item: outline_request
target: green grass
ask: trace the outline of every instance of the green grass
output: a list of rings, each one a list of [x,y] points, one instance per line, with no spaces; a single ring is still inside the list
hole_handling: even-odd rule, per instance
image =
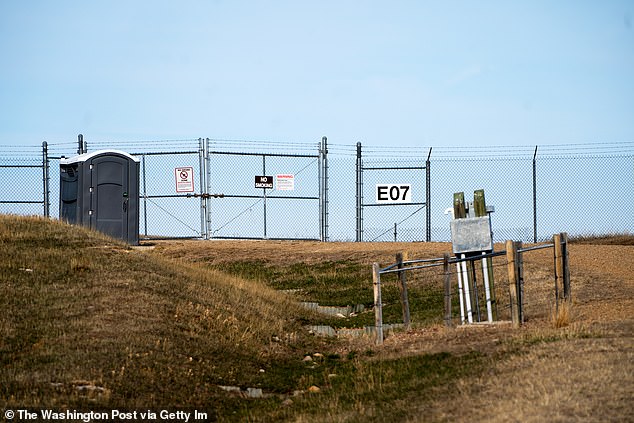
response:
[[[294,298],[300,301],[316,302],[324,306],[333,306],[364,305],[366,312],[347,319],[323,316],[316,316],[311,319],[311,323],[329,325],[342,328],[361,327],[374,324],[372,279],[369,266],[351,261],[340,261],[336,262],[326,261],[313,264],[293,263],[283,266],[270,264],[263,261],[238,261],[210,267],[238,276],[263,283],[277,290],[292,290]],[[441,322],[444,314],[444,294],[439,283],[417,283],[408,287],[411,320],[418,324],[425,325]],[[402,323],[403,315],[396,275],[382,276],[382,297],[384,322],[389,323]]]

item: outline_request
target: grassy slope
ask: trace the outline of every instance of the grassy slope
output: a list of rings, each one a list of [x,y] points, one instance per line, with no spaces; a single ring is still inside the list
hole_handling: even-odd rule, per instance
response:
[[[196,408],[225,421],[468,421],[475,419],[494,421],[572,421],[600,416],[617,421],[632,418],[630,400],[634,392],[632,377],[632,319],[617,327],[573,325],[562,329],[538,327],[513,331],[501,328],[448,330],[432,325],[389,338],[381,349],[366,340],[332,343],[304,337],[300,324],[316,319],[264,284],[270,275],[255,274],[248,281],[208,268],[219,252],[206,243],[195,243],[201,258],[194,263],[157,247],[155,255],[141,252],[82,229],[40,219],[0,216],[0,381],[0,408],[53,408],[83,410]],[[345,246],[308,244],[316,267],[298,267],[297,274],[310,269],[316,282],[331,286],[347,273],[340,269],[333,275],[319,271],[319,261],[344,262],[367,264],[368,257],[334,257]],[[241,398],[222,391],[217,385],[256,386],[273,395],[257,400]],[[321,394],[293,396],[294,389],[306,390],[311,384],[321,387]],[[324,352],[312,362],[303,362],[304,352]],[[268,268],[278,281],[284,269]],[[306,258],[298,256],[289,262],[304,263]],[[326,249],[328,256],[321,257],[318,248]],[[271,246],[261,245],[267,255]],[[255,270],[250,261],[246,270]]]
[[[124,245],[85,230],[41,219],[0,216],[0,344],[0,407],[80,407],[89,405],[91,409],[172,407],[209,408],[224,412],[240,405],[231,403],[216,385],[261,386],[272,392],[293,389],[294,381],[289,381],[272,365],[291,366],[302,361],[301,326],[293,317],[303,313],[284,296],[262,285],[141,253]],[[293,339],[291,343],[270,341],[274,337]]]

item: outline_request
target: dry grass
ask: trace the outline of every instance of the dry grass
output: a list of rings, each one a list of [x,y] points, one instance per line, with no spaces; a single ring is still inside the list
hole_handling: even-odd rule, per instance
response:
[[[527,306],[528,321],[520,330],[513,330],[508,323],[447,329],[439,324],[415,322],[414,330],[392,334],[380,348],[367,338],[337,341],[309,338],[301,325],[314,320],[287,296],[270,288],[281,280],[286,283],[297,275],[335,297],[346,283],[365,296],[366,287],[348,279],[351,267],[363,283],[363,270],[373,262],[392,263],[395,253],[408,250],[410,258],[435,258],[450,250],[449,243],[334,243],[254,241],[200,241],[156,242],[154,249],[132,248],[94,233],[42,219],[0,216],[0,361],[0,407],[78,409],[82,410],[199,408],[218,420],[235,421],[519,421],[634,421],[630,398],[634,397],[634,320],[634,252],[631,245],[573,243],[570,248],[573,308],[560,307],[560,315],[552,316],[552,251],[537,251],[525,257],[526,296],[537,300]],[[217,386],[260,387],[271,396],[256,401],[225,393]],[[443,282],[432,277],[411,277],[411,289],[424,292]],[[250,278],[231,276],[223,271],[247,262]],[[504,286],[506,269],[503,260],[494,268],[498,288]],[[304,354],[322,352],[306,364]],[[309,386],[320,386],[319,393],[308,394]],[[323,263],[340,263],[341,267],[328,267]],[[302,395],[292,395],[295,390],[307,391]],[[371,291],[369,272],[367,291]]]
[[[572,306],[571,302],[567,301],[563,301],[558,304],[552,311],[551,320],[552,325],[556,328],[560,328],[565,327],[569,325],[572,319]]]
[[[270,390],[293,388],[266,379],[277,377],[273,372],[262,375],[259,370],[292,359],[302,341],[300,320],[304,312],[286,296],[263,285],[157,256],[151,257],[110,239],[85,230],[42,219],[0,217],[0,307],[3,311],[0,321],[0,406],[5,407],[54,407],[90,405],[99,408],[177,407],[204,407],[222,397],[218,385],[263,383]],[[273,337],[297,343],[272,342]],[[78,381],[92,389],[77,389]]]

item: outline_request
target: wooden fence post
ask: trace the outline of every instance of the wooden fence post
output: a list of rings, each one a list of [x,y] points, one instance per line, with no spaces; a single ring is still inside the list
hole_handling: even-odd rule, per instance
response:
[[[517,289],[517,273],[516,258],[517,256],[515,243],[511,240],[507,240],[506,243],[507,271],[508,271],[510,300],[512,322],[513,328],[519,328],[520,324],[520,319]]]
[[[523,260],[523,253],[519,251],[523,247],[522,241],[517,241],[515,244],[515,252],[516,256],[515,265],[516,269],[517,297],[518,310],[519,318],[520,325],[524,323],[524,283]]]
[[[373,263],[373,275],[375,316],[376,344],[380,346],[383,342],[383,332],[382,309],[381,289],[380,274],[380,268],[378,263]]]
[[[452,327],[451,300],[451,286],[449,262],[449,254],[444,252],[443,259],[444,281],[445,302],[444,300],[445,312],[445,327]]]
[[[482,278],[485,290],[485,297],[487,308],[487,318],[489,322],[495,321],[497,319],[495,295],[494,276],[492,264],[492,258],[482,258]],[[484,190],[474,190],[474,199],[473,204],[476,217],[486,217],[487,215]]]
[[[570,281],[569,256],[568,247],[568,234],[564,232],[560,234],[562,246],[562,259],[563,281],[563,291],[564,299],[571,302]]]
[[[410,322],[410,311],[408,299],[408,293],[406,279],[406,273],[407,272],[403,271],[398,272],[399,282],[399,286],[401,297],[401,301],[403,317],[403,321],[405,329],[409,330],[411,325]],[[407,259],[407,253],[396,253],[396,259],[399,270],[403,268],[403,261]]]
[[[556,313],[558,313],[558,309],[559,301],[563,292],[563,278],[564,270],[563,272],[562,249],[561,238],[560,234],[553,234],[554,254],[554,262],[555,284],[555,303]]]

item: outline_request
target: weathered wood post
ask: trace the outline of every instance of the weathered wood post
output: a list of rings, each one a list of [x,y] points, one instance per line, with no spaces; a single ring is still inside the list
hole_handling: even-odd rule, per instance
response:
[[[521,240],[520,241],[515,242],[515,251],[516,257],[515,261],[516,273],[516,282],[517,286],[516,290],[517,294],[517,302],[518,306],[519,316],[520,325],[524,323],[524,282],[523,259],[523,253],[519,250],[521,250],[523,245]]]
[[[444,292],[445,296],[444,300],[445,314],[445,327],[452,327],[451,301],[451,276],[449,264],[449,254],[444,252],[443,259],[444,283]]]
[[[376,342],[377,345],[381,345],[383,342],[383,332],[382,309],[381,289],[380,272],[380,268],[378,263],[373,263],[372,271],[373,271],[374,298],[375,318]]]
[[[511,312],[512,324],[514,328],[520,328],[520,317],[517,288],[517,271],[516,260],[517,256],[515,243],[511,240],[506,240],[506,249],[507,267],[509,282],[509,288]]]
[[[564,299],[571,302],[570,281],[569,255],[568,248],[568,237],[567,233],[563,232],[560,236],[562,244],[562,256],[563,278],[563,285]]]
[[[482,273],[485,291],[485,297],[487,309],[487,317],[489,322],[493,322],[497,317],[493,306],[495,303],[495,291],[493,274],[492,259],[482,258]],[[476,217],[486,217],[487,213],[484,190],[476,190],[474,193],[474,208]]]
[[[554,246],[553,251],[554,257],[555,291],[555,309],[557,314],[559,311],[559,302],[563,293],[563,273],[564,275],[563,266],[562,255],[561,234],[553,234],[553,244]]]
[[[410,322],[410,311],[408,299],[408,293],[406,279],[406,273],[407,272],[403,271],[398,272],[401,304],[402,305],[403,321],[405,329],[409,330],[411,325]],[[397,253],[396,258],[398,269],[403,269],[403,261],[407,261],[407,253]]]

